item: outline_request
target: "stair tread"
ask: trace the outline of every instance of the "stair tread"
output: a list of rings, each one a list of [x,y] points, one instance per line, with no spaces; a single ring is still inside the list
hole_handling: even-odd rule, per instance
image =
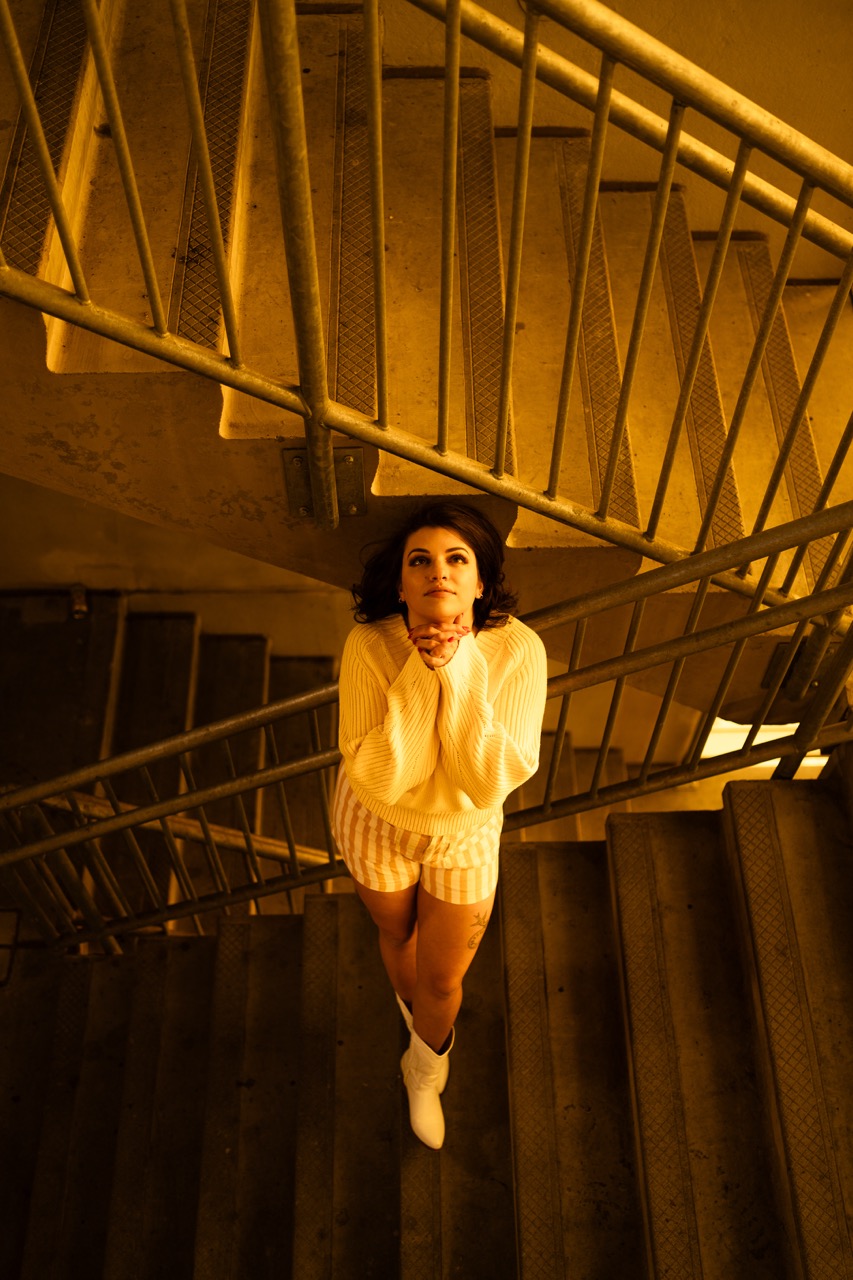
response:
[[[4,1135],[4,1158],[0,1164],[0,1201],[3,1205],[3,1230],[0,1234],[0,1276],[18,1276],[25,1242],[28,1206],[36,1167],[37,1147],[34,1139],[39,1133],[49,1083],[54,1021],[59,1000],[63,963],[57,953],[38,949],[17,951],[10,979],[0,992],[0,1044],[4,1045],[0,1059],[0,1130]]]
[[[645,1280],[643,1232],[631,1127],[628,1070],[621,1012],[606,851],[601,842],[547,844],[535,841],[542,906],[541,913],[553,1073],[566,1274],[624,1275],[625,1280]]]
[[[316,896],[306,899],[297,1138],[294,1273],[307,1278],[331,1274],[395,1275],[398,1263],[399,1194],[393,1159],[398,1130],[398,1014],[382,968],[371,922],[356,898]],[[338,1106],[346,1122],[334,1122]]]
[[[774,1194],[769,1120],[756,1083],[756,1060],[743,1028],[749,1021],[748,994],[739,951],[717,814],[694,812],[612,816],[608,828],[616,909],[618,914],[640,1163],[643,1174],[648,1250],[655,1267],[686,1276],[776,1276],[789,1273],[786,1236]]]
[[[850,1219],[844,1205],[843,1185],[853,1170],[853,1121],[846,1067],[853,1044],[851,1009],[853,962],[849,924],[853,907],[849,823],[831,788],[815,783],[730,783],[724,795],[740,907],[749,913],[748,933],[755,1012],[781,1148],[778,1158],[788,1170],[792,1230],[799,1243],[805,1270],[825,1268],[825,1274],[840,1276],[853,1269]]]
[[[82,618],[72,618],[69,593],[1,593],[0,599],[0,703],[3,707],[3,733],[0,742],[0,782],[17,786],[63,774],[101,757],[105,749],[112,713],[113,686],[124,603],[116,593],[93,593],[88,596],[88,613]]]
[[[122,1124],[136,1130],[134,1142],[125,1147],[120,1135],[119,1150],[123,1165],[117,1169],[116,1186],[127,1194],[114,1207],[107,1249],[107,1267],[116,1280],[146,1280],[162,1274],[189,1275],[192,1270],[196,1208],[208,1062],[209,1018],[216,942],[209,938],[152,940],[141,945],[165,951],[165,960],[156,960],[147,980],[137,988],[139,997],[133,1011],[134,1033],[131,1039],[126,1093],[122,1101]],[[162,983],[163,997],[158,1011],[156,988]],[[133,1158],[142,1151],[141,1163]]]
[[[22,1260],[21,1276],[45,1276],[52,1256],[58,1223],[55,1208],[61,1202],[71,1139],[76,1080],[83,1048],[90,973],[90,966],[78,962],[69,964],[62,973],[54,1038],[51,1048],[50,1077],[46,1094],[28,1216],[26,1243]]]
[[[407,1104],[399,1073],[390,1082],[399,1096],[402,1151],[400,1243],[402,1280],[412,1280],[423,1275],[457,1275],[479,1280],[500,1275],[517,1253],[513,1190],[502,973],[500,911],[498,907],[477,949],[477,954],[465,978],[463,1000],[456,1026],[449,1081],[441,1100],[446,1122],[446,1142],[437,1156],[415,1138],[409,1126]],[[425,1164],[431,1160],[438,1165],[436,1198],[429,1216],[434,1225],[418,1251],[418,1238],[409,1234],[419,1220],[424,1224],[420,1197]],[[488,1231],[472,1230],[472,1223],[489,1223]]]
[[[294,916],[243,921],[221,921],[218,943],[212,1020],[209,1078],[201,1170],[194,1278],[200,1280],[208,1276],[221,1280],[283,1268],[289,1260],[292,1241],[293,1168],[296,1104],[296,1055],[302,921]]]

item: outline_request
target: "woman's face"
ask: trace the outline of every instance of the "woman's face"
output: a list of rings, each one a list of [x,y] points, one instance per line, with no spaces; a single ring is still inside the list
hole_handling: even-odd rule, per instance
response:
[[[473,627],[473,602],[484,587],[479,576],[475,552],[454,529],[423,527],[408,537],[404,550],[401,574],[400,593],[407,606],[409,627],[461,618],[462,625]]]

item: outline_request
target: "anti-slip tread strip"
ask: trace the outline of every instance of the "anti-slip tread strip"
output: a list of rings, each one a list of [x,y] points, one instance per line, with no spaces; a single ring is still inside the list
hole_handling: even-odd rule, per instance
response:
[[[494,463],[500,394],[503,330],[503,278],[494,145],[489,80],[475,76],[462,76],[460,83],[460,141],[457,204],[463,349],[465,362],[467,445],[470,456],[490,466]],[[511,409],[505,464],[508,473],[515,471]]]
[[[376,355],[370,193],[370,163],[367,118],[367,81],[365,48],[361,20],[352,18],[340,22],[340,69],[335,169],[335,196],[332,233],[331,316],[328,357],[330,394],[338,401],[371,417],[376,413]]]
[[[609,842],[617,935],[620,940],[637,1138],[646,1210],[646,1228],[649,1251],[654,1261],[654,1276],[681,1280],[702,1276],[695,1205],[673,1022],[667,991],[667,977],[653,855],[648,822],[639,816],[617,819],[611,829]]]
[[[725,800],[733,825],[737,849],[737,883],[750,924],[756,1010],[768,1050],[775,1094],[774,1107],[779,1122],[805,1275],[824,1278],[849,1277],[853,1272],[853,1256],[829,1119],[830,1110],[824,1090],[808,999],[801,950],[769,785],[740,783],[728,787]]]
[[[36,49],[30,67],[30,77],[54,172],[58,172],[71,119],[87,37],[85,24],[78,0],[55,0],[46,7]],[[35,274],[39,268],[51,215],[50,205],[34,149],[22,113],[18,118],[5,176],[0,193],[0,237],[8,266]]]
[[[204,50],[199,68],[199,85],[203,103],[205,127],[223,235],[227,244],[250,40],[252,9],[251,0],[214,0],[209,9]],[[219,349],[221,308],[209,228],[196,166],[191,150],[188,166],[184,203],[171,296],[169,326],[174,333],[205,346]]]
[[[778,441],[781,446],[794,415],[801,389],[794,353],[782,305],[780,305],[771,329],[762,366],[766,392]],[[815,509],[823,479],[809,419],[806,413],[797,431],[785,471],[785,477],[792,517],[797,518],[811,514]],[[773,282],[773,269],[768,246],[765,241],[751,241],[737,244],[737,254],[754,328],[757,332]],[[811,544],[803,563],[810,590],[819,576],[834,541],[829,538]]]
[[[564,1257],[560,1183],[555,1127],[555,1111],[537,863],[535,850],[513,849],[502,856],[500,883],[507,1007],[510,1108],[512,1120],[520,1275],[534,1277],[563,1275]]]
[[[604,242],[599,215],[596,213],[582,317],[581,338],[578,351],[579,373],[582,384],[593,499],[598,504],[607,467],[621,384],[621,372]],[[557,151],[566,246],[570,275],[574,279],[576,246],[580,230],[589,153],[589,137],[577,137],[561,142]],[[627,426],[621,444],[609,511],[611,516],[636,527],[639,523],[636,483]]]
[[[701,302],[700,283],[682,191],[673,191],[664,226],[660,262],[669,315],[671,332],[679,376],[683,377],[692,343]],[[700,510],[704,513],[725,443],[726,427],[721,395],[709,340],[706,335],[685,420],[691,453]],[[730,463],[726,471],[719,502],[714,516],[708,545],[720,545],[744,537],[744,529],[739,497],[734,473]]]

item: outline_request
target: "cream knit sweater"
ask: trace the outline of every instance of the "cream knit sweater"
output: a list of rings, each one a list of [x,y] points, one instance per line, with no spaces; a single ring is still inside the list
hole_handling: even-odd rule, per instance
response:
[[[546,693],[547,667],[544,647],[538,635],[518,620],[462,638],[451,662],[433,672],[426,666],[411,643],[402,617],[396,614],[377,623],[357,625],[345,642],[340,677],[340,745],[352,791],[369,810],[396,826],[430,835],[449,835],[471,831],[501,809],[506,796],[536,771]]]

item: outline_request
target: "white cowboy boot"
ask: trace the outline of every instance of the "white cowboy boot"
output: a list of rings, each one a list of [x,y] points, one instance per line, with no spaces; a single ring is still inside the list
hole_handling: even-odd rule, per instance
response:
[[[408,1096],[411,1127],[416,1136],[430,1148],[439,1149],[443,1144],[445,1133],[445,1124],[439,1096],[447,1083],[449,1071],[449,1054],[455,1038],[455,1030],[451,1031],[450,1043],[442,1054],[437,1054],[413,1029],[409,1048],[401,1059],[401,1067]]]

